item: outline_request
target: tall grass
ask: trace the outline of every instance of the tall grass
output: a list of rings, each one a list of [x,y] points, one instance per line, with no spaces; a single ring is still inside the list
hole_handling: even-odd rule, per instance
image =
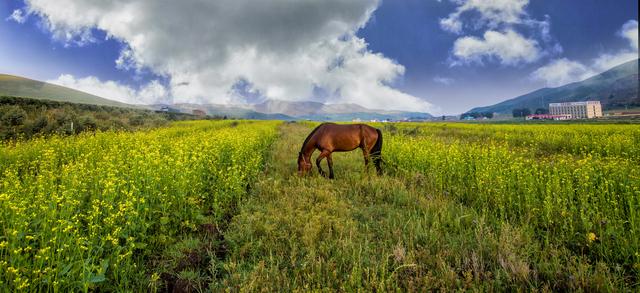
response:
[[[172,127],[138,133],[101,132],[70,137],[55,137],[18,143],[0,148],[0,228],[0,286],[12,290],[86,291],[99,288],[103,290],[139,290],[147,285],[151,276],[144,266],[149,256],[156,254],[175,242],[177,237],[186,232],[195,230],[204,222],[216,222],[244,195],[247,186],[261,169],[264,150],[275,137],[275,122],[258,123],[208,122],[175,123]]]
[[[638,162],[640,131],[636,126],[600,125],[583,126],[579,125],[526,126],[500,125],[451,125],[425,124],[401,129],[386,142],[385,159],[402,173],[421,172],[427,179],[429,191],[450,196],[465,204],[493,217],[495,221],[515,223],[534,227],[538,238],[548,245],[566,247],[578,254],[589,254],[593,261],[601,261],[622,269],[637,281],[640,271],[640,166]]]

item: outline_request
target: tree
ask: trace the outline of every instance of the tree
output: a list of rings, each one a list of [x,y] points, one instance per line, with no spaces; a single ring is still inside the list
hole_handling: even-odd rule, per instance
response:
[[[476,119],[485,117],[490,119],[494,117],[494,116],[493,112],[468,112],[461,115],[460,118],[462,120],[469,118],[473,118]]]
[[[79,131],[89,130],[92,131],[97,129],[97,123],[95,119],[92,115],[86,115],[79,118]]]
[[[48,124],[48,120],[45,114],[41,112],[35,119],[25,122],[25,123],[23,127],[23,131],[27,136],[27,138],[45,131]]]
[[[9,106],[3,107],[1,112],[5,113],[1,116],[3,124],[9,126],[18,126],[23,124],[27,116],[27,114],[21,107],[16,105]]]
[[[492,119],[494,116],[493,112],[484,112],[483,111],[482,116],[487,118]]]
[[[512,113],[513,117],[525,117],[531,114],[531,113],[530,109],[526,108],[515,108],[517,109],[513,109]]]
[[[132,126],[140,126],[144,125],[145,119],[142,115],[138,115],[131,117],[129,120],[129,124]]]

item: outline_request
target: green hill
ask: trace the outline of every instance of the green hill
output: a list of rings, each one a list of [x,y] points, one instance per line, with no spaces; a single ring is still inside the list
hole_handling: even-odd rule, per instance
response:
[[[7,96],[24,97],[74,103],[98,105],[133,108],[142,108],[140,107],[103,98],[80,91],[74,90],[69,88],[48,83],[11,75],[4,74],[0,74],[0,96]]]
[[[572,83],[556,88],[544,88],[532,92],[494,105],[483,107],[478,107],[470,110],[467,112],[490,112],[502,114],[511,114],[513,109],[522,108],[528,108],[532,110],[539,108],[547,108],[549,103],[564,102],[570,102],[592,100],[599,100],[603,105],[604,109],[610,109],[640,106],[640,100],[638,96],[638,59],[620,65],[583,81]]]

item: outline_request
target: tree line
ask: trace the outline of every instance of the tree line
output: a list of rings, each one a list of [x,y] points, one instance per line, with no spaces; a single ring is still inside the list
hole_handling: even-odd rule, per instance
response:
[[[525,117],[532,114],[531,110],[528,108],[515,108],[517,109],[513,109],[512,112],[513,117]],[[549,113],[548,109],[544,108],[537,108],[534,113],[535,114],[549,114]]]
[[[461,114],[460,118],[461,120],[474,119],[482,119],[484,118],[491,119],[495,116],[493,112],[469,112]],[[517,108],[512,110],[512,116],[517,118],[518,117],[525,117],[532,114],[532,112],[530,108]],[[533,113],[534,114],[547,114],[549,113],[548,109],[544,108],[537,108]]]
[[[85,104],[81,104],[17,97],[1,96],[0,101],[0,140],[5,140],[22,138],[27,139],[35,136],[56,134],[61,135],[71,135],[87,131],[124,130],[132,131],[143,128],[158,127],[177,120],[214,119],[222,118],[209,116],[203,117],[183,113],[154,111],[149,110]]]
[[[480,119],[485,118],[490,119],[494,117],[494,116],[493,112],[469,112],[462,114],[460,118],[462,120],[473,118],[474,119]]]

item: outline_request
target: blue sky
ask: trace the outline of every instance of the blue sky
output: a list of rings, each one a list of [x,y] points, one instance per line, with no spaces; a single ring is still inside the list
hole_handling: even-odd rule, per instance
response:
[[[0,1],[0,73],[9,73],[72,87],[117,100],[133,103],[182,102],[237,104],[258,102],[265,99],[314,100],[330,103],[355,103],[374,108],[428,111],[437,114],[457,114],[476,106],[491,104],[546,86],[556,86],[583,79],[638,56],[637,34],[638,0],[596,1],[461,0],[455,1],[417,0],[387,1],[363,0],[337,0],[292,4],[287,1],[219,1],[210,5],[188,1],[137,0],[133,1],[68,0],[64,9],[47,0]]]

